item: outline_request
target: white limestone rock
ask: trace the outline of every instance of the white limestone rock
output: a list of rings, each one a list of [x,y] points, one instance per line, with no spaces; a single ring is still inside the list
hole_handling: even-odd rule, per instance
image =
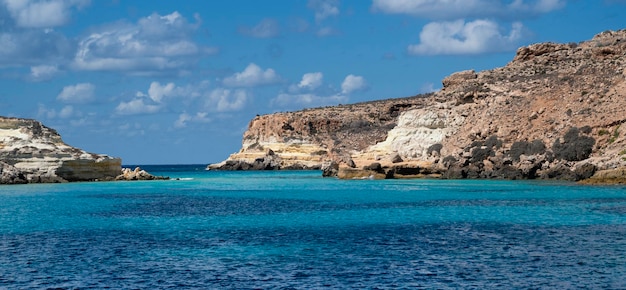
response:
[[[83,150],[68,145],[63,142],[60,135],[53,129],[47,127],[36,120],[0,117],[0,162],[2,162],[2,175],[0,183],[40,183],[78,181],[112,180],[121,173],[121,159],[111,157],[106,155],[89,153]]]
[[[386,140],[370,147],[365,153],[371,155],[382,155],[397,154],[403,159],[427,159],[427,149],[431,146],[442,142],[447,137],[452,135],[457,132],[464,119],[460,114],[453,110],[440,110],[432,109],[417,109],[404,112],[399,117],[397,126],[389,131]]]

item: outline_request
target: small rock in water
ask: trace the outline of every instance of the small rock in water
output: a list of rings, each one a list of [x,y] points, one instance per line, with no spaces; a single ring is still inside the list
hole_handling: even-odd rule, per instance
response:
[[[122,174],[116,177],[116,180],[168,180],[169,178],[170,177],[160,176],[155,176],[143,170],[139,167],[136,167],[133,171],[129,168],[123,168],[122,170]]]

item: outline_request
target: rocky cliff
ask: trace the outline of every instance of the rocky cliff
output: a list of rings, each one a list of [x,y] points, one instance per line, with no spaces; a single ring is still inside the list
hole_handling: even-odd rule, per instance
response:
[[[554,178],[576,180],[589,178],[598,170],[611,170],[626,166],[626,98],[626,30],[602,32],[589,41],[568,44],[542,43],[520,48],[512,61],[503,67],[480,72],[466,71],[453,74],[443,80],[443,89],[433,94],[365,103],[259,116],[253,119],[244,135],[242,149],[220,164],[210,165],[210,169],[251,169],[324,168],[344,178],[370,177],[381,178],[430,176],[448,178]]]
[[[33,183],[77,181],[112,180],[122,174],[121,159],[99,154],[89,153],[65,144],[58,133],[53,129],[47,127],[36,120],[0,117],[0,184]]]

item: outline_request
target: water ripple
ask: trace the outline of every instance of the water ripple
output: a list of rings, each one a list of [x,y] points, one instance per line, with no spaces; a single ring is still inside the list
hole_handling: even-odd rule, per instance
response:
[[[0,285],[15,288],[87,288],[91,287],[134,288],[284,288],[350,287],[383,288],[410,287],[445,288],[521,288],[626,287],[626,226],[547,227],[523,227],[518,225],[498,224],[463,224],[376,226],[348,228],[302,229],[279,228],[262,230],[223,231],[219,229],[164,234],[121,231],[78,231],[46,232],[0,236],[0,252],[6,254],[0,257]]]

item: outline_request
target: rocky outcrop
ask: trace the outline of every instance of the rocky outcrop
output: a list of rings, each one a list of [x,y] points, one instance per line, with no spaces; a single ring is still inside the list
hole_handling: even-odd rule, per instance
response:
[[[613,185],[619,184],[622,185],[626,185],[626,167],[622,167],[620,168],[612,169],[597,171],[594,175],[587,179],[580,181],[581,184],[596,185],[608,184]]]
[[[139,167],[136,167],[133,171],[129,168],[124,168],[122,169],[122,173],[115,178],[115,180],[120,181],[124,181],[147,180],[169,180],[169,177],[161,176],[156,176],[149,173]]]
[[[597,173],[626,166],[626,53],[626,30],[602,32],[586,42],[566,44],[542,43],[520,48],[512,61],[503,67],[480,72],[469,70],[453,74],[442,81],[444,88],[434,94],[286,113],[258,116],[252,122],[244,135],[243,148],[224,163],[250,164],[265,161],[269,150],[275,152],[276,169],[298,164],[305,168],[320,168],[326,161],[340,164],[336,175],[346,178],[391,178],[414,177],[531,179],[536,178],[575,180],[587,179]],[[212,169],[225,168],[218,165]]]
[[[122,173],[121,168],[121,159],[110,157],[106,155],[89,153],[83,150],[72,147],[64,143],[58,133],[53,129],[47,127],[36,120],[0,117],[0,184],[38,183],[57,182],[80,181],[111,180]]]
[[[426,95],[409,98],[398,99],[305,110],[297,112],[279,113],[255,117],[250,123],[243,137],[243,144],[240,151],[231,155],[227,160],[221,163],[209,165],[207,169],[237,170],[311,169],[320,169],[324,162],[331,161],[347,166],[354,166],[351,156],[352,152],[361,151],[378,142],[385,140],[388,131],[396,126],[397,119],[401,112],[421,106]]]

